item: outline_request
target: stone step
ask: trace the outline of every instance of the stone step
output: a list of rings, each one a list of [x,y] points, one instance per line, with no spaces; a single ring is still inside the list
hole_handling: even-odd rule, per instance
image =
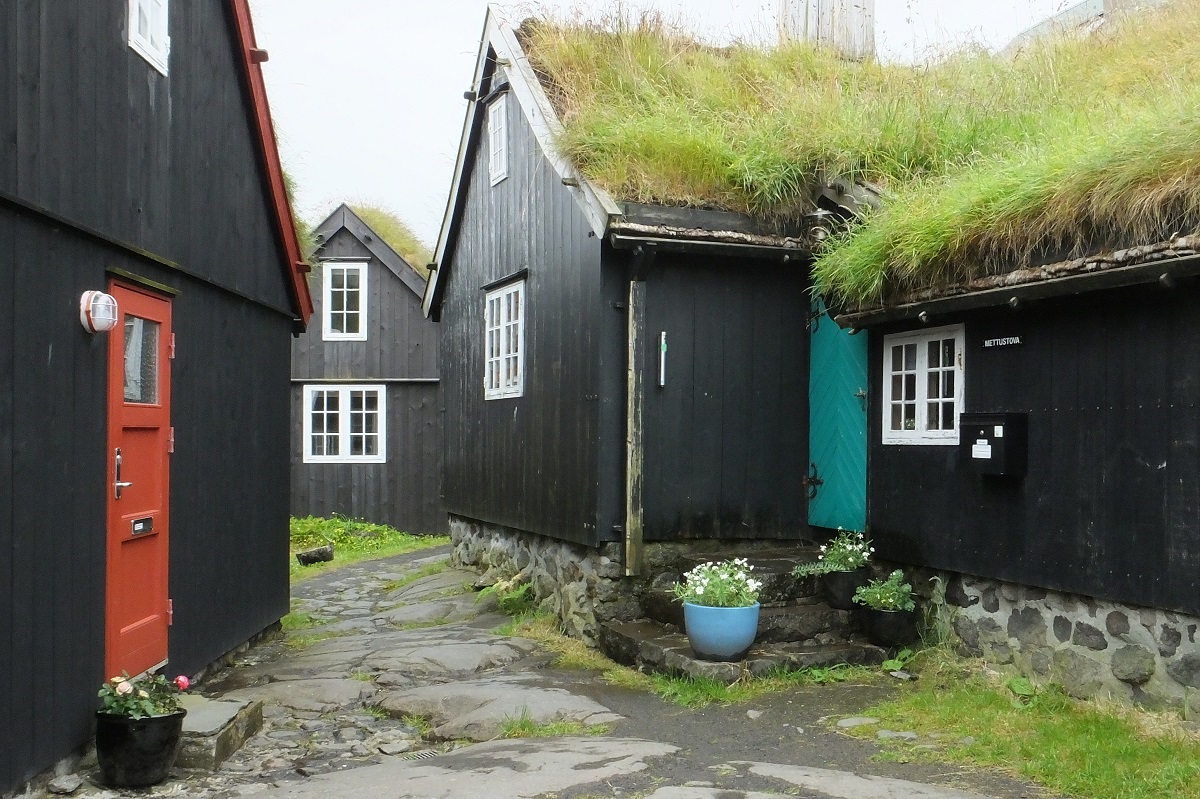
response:
[[[863,665],[879,665],[886,659],[886,652],[881,648],[855,640],[814,644],[790,643],[785,644],[756,642],[743,662],[721,663],[701,660],[695,657],[685,635],[651,621],[601,624],[599,640],[602,651],[615,661],[641,670],[734,682],[747,672],[753,676],[764,676],[778,669],[797,670],[805,668],[834,666],[840,664]]]
[[[210,699],[197,694],[183,694],[181,704],[187,710],[176,765],[185,768],[214,771],[263,726],[263,702]]]
[[[753,568],[753,576],[762,583],[759,600],[765,605],[780,604],[816,596],[819,590],[818,582],[812,577],[797,578],[792,575],[792,571],[798,564],[816,560],[820,550],[815,547],[797,546],[781,550],[771,550],[747,555],[746,559]],[[713,559],[700,553],[684,558],[686,569]],[[661,587],[661,582],[656,582],[657,586]]]
[[[757,641],[765,643],[790,642],[800,642],[811,639],[820,634],[832,634],[841,637],[847,637],[856,627],[851,613],[834,609],[811,598],[804,597],[784,605],[763,607],[760,611]],[[650,621],[680,629],[684,627],[683,605],[669,591],[650,591],[643,598],[643,610]]]

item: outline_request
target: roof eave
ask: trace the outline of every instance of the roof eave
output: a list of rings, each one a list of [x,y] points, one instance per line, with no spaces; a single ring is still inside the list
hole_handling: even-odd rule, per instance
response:
[[[235,26],[239,51],[238,59],[243,68],[251,104],[251,118],[267,176],[268,189],[274,212],[277,230],[285,255],[285,270],[296,308],[298,325],[302,328],[307,326],[314,308],[306,277],[310,269],[304,258],[289,199],[271,115],[261,63],[265,60],[265,52],[257,47],[249,4],[249,0],[229,0]]]
[[[621,209],[607,193],[584,178],[557,149],[556,142],[563,129],[561,121],[556,114],[515,34],[496,6],[488,4],[472,85],[476,92],[486,74],[489,50],[495,51],[497,60],[503,62],[509,79],[509,89],[517,99],[542,151],[562,180],[565,188],[572,193],[596,235],[603,236],[612,218],[621,216]],[[476,139],[483,108],[480,97],[468,101],[451,188],[422,304],[426,316],[436,315],[444,287],[446,255],[452,247],[466,197],[465,183],[467,162]]]
[[[841,327],[857,329],[899,321],[914,320],[926,323],[936,317],[959,312],[1007,305],[1015,309],[1030,301],[1158,282],[1166,288],[1174,287],[1175,281],[1200,275],[1200,236],[1187,236],[1165,242],[1014,271],[981,279],[968,284],[908,296],[882,306],[838,313],[834,319]]]
[[[423,297],[426,281],[418,271],[346,203],[342,203],[324,221],[320,223],[314,231],[319,241],[317,252],[321,251],[329,240],[343,228],[358,241],[411,291],[419,298]]]

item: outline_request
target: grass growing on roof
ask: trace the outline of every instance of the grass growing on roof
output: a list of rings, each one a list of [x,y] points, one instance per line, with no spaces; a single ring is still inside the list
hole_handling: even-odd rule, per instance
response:
[[[1089,37],[1065,37],[1037,44],[1012,59],[969,50],[928,66],[847,63],[805,44],[766,50],[745,45],[717,48],[700,45],[651,14],[633,20],[614,15],[593,23],[524,24],[520,35],[566,127],[559,145],[587,176],[621,200],[725,209],[764,216],[790,217],[811,209],[814,190],[827,176],[842,175],[876,183],[886,192],[885,210],[828,244],[817,265],[818,286],[853,302],[877,301],[886,289],[943,284],[1025,258],[1031,250],[1092,246],[1098,231],[1125,244],[1144,243],[1200,222],[1200,155],[1193,109],[1200,107],[1200,0],[1177,0],[1159,10],[1141,10],[1131,22],[1109,23]]]

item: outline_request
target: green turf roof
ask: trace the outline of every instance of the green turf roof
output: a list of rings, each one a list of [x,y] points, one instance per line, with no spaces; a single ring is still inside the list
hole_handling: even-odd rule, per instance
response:
[[[585,23],[525,23],[522,42],[566,127],[560,146],[585,175],[620,200],[731,210],[763,217],[795,217],[813,208],[813,197],[829,176],[849,177],[881,187],[885,207],[827,242],[814,267],[818,287],[852,305],[871,305],[905,294],[1109,247],[1150,243],[1200,226],[1200,0],[1179,0],[1163,8],[1111,23],[1088,36],[1047,41],[1009,59],[978,51],[957,54],[927,68],[848,63],[806,45],[762,49],[740,45],[720,49],[702,46],[653,17]]]

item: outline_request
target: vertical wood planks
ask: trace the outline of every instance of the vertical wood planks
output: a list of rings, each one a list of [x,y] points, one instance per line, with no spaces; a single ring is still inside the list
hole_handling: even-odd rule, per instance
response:
[[[625,572],[628,577],[640,575],[644,566],[643,529],[643,483],[644,469],[643,412],[647,352],[645,319],[646,281],[634,278],[629,284],[628,305],[628,352],[626,405],[627,411],[625,491],[626,499],[625,530]]]

